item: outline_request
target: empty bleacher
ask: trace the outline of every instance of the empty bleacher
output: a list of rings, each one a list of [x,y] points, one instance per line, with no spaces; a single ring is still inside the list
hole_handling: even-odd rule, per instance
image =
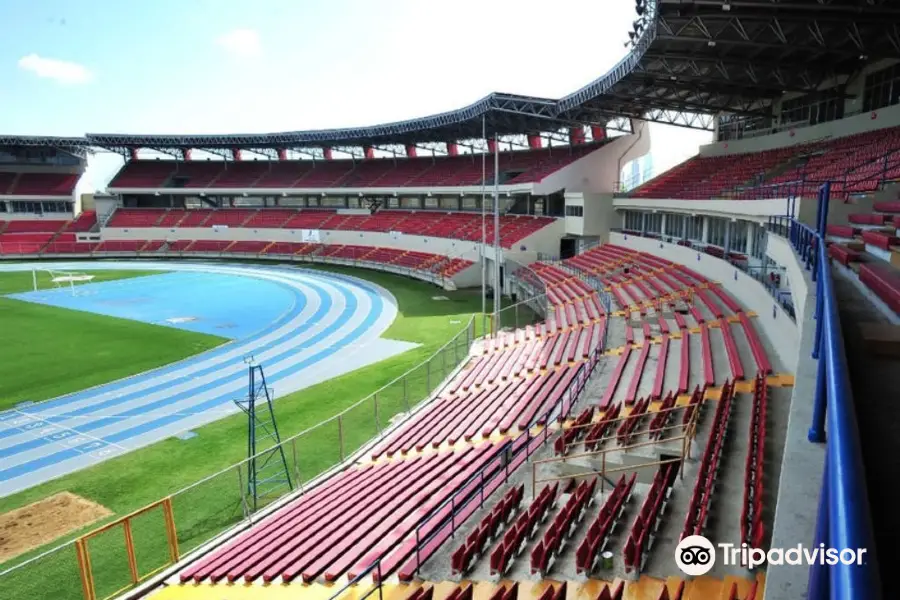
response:
[[[143,189],[152,190],[170,187],[227,189],[292,189],[474,186],[482,184],[481,155],[387,159],[310,161],[200,161],[136,160],[127,162],[108,184],[111,189]],[[505,175],[504,184],[539,182],[544,178],[598,148],[600,144],[586,144],[578,146],[500,153],[500,173]],[[488,178],[493,179],[493,168],[488,170]]]
[[[821,182],[831,181],[833,197],[845,197],[849,194],[874,191],[882,181],[890,181],[900,176],[900,128],[889,128],[757,152],[694,157],[631,191],[630,196],[640,198],[702,199],[729,198],[751,200],[762,198],[780,198],[792,195],[814,196]]]
[[[240,208],[206,209],[143,209],[119,208],[105,226],[127,228],[156,227],[211,227],[216,225],[252,229],[306,229],[378,232],[382,233],[394,231],[412,235],[441,237],[469,241],[481,241],[481,215],[477,213],[395,210],[382,210],[369,215],[345,214],[333,209],[306,208],[302,209],[267,208],[260,209]],[[502,215],[500,219],[500,242],[503,247],[510,248],[556,220],[552,218],[521,215]],[[486,227],[488,243],[493,243],[494,236],[493,223],[490,219]]]

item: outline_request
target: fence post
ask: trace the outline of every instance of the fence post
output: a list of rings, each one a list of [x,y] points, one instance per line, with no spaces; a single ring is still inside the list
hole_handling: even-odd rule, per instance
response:
[[[431,369],[430,365],[431,363],[431,359],[426,360],[426,385],[427,395],[430,395],[431,391]]]
[[[237,474],[240,493],[242,509],[245,518],[250,518],[250,513],[249,506],[247,502],[246,491],[243,485],[243,479],[241,471],[241,466],[242,465],[238,464],[235,469]]]
[[[403,396],[406,409],[406,412],[410,412],[410,407],[408,391],[408,378],[405,374],[403,377]]]
[[[381,429],[379,423],[378,399],[377,392],[373,393],[374,415],[375,422],[376,428],[380,435]]]
[[[301,495],[303,492],[303,487],[302,480],[300,474],[300,469],[297,450],[296,445],[296,438],[291,438],[292,456],[294,462],[295,480],[297,481],[301,491]]]
[[[342,419],[342,415],[338,415],[337,421],[338,423],[339,450],[339,455],[341,464],[344,460],[344,445],[343,434]]]
[[[88,551],[85,540],[80,538],[75,540],[75,546],[79,567],[79,571],[81,579],[85,600],[95,600],[96,596],[94,588],[90,562]]]
[[[134,543],[130,519],[126,519],[123,523],[123,531],[125,539],[126,551],[127,558],[131,580],[133,585],[137,585],[139,582],[139,578],[135,552],[134,547]]]

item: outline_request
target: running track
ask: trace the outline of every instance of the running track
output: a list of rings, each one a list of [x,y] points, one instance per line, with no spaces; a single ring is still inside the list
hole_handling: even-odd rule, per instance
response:
[[[221,263],[141,262],[139,269],[211,273],[267,280],[288,289],[294,296],[292,307],[260,331],[172,365],[84,391],[0,413],[0,497],[5,496],[199,426],[238,411],[232,400],[246,394],[247,377],[244,357],[251,353],[265,368],[268,383],[278,397],[407,350],[413,345],[379,338],[397,315],[396,303],[390,293],[376,285],[351,277],[289,267],[256,266]],[[115,261],[36,264],[39,268],[79,271],[137,268],[133,262]],[[0,264],[0,271],[31,270],[32,264]]]

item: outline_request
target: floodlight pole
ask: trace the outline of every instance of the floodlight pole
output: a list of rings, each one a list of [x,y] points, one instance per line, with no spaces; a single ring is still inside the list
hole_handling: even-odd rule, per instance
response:
[[[494,327],[495,333],[499,333],[500,325],[501,287],[500,280],[500,234],[499,211],[499,152],[500,146],[497,134],[495,132],[494,161]]]
[[[482,316],[483,334],[485,329],[486,301],[486,270],[487,270],[485,249],[486,241],[486,210],[485,206],[486,200],[486,152],[482,152],[482,180],[481,221],[481,227],[482,233],[481,242],[481,268]],[[486,131],[486,115],[482,116],[482,128],[483,138],[487,144]]]

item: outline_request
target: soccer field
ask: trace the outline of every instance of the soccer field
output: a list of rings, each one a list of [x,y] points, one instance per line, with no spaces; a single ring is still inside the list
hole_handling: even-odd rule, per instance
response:
[[[0,328],[3,332],[3,342],[0,346],[0,410],[9,409],[22,402],[35,402],[81,390],[156,368],[208,350],[226,342],[224,338],[161,326],[32,303],[5,297],[9,294],[32,291],[32,272],[0,273]],[[97,271],[93,282],[120,280],[148,275],[147,271]],[[40,289],[51,287],[50,274],[38,271]]]
[[[387,288],[397,300],[399,313],[383,337],[419,344],[415,349],[313,386],[277,400],[276,411],[282,438],[294,435],[331,417],[424,361],[466,326],[471,316],[481,308],[478,291],[443,292],[428,284],[389,274],[330,267],[327,271],[357,276]],[[67,490],[110,510],[108,521],[161,498],[243,459],[246,453],[246,416],[235,415],[197,429],[197,436],[188,440],[171,438],[0,500],[0,514]],[[179,542],[183,551],[191,549],[241,519],[237,481],[231,474],[210,482],[175,500]],[[70,547],[0,579],[0,597],[80,598],[74,553]],[[99,592],[110,592],[127,583],[127,574],[122,571],[121,540],[102,537],[92,542],[92,561]],[[324,429],[307,439],[301,449],[301,479],[307,481],[339,461],[337,430]],[[368,410],[345,420],[343,434],[345,455],[378,433]],[[450,353],[443,354],[426,381],[423,370],[410,380],[409,397],[413,403],[424,399],[454,365]],[[164,558],[165,545],[153,523],[135,523],[135,536],[144,539],[143,554],[149,567]],[[7,568],[94,527],[99,521],[19,556],[0,567]],[[382,423],[404,408],[397,398],[385,398],[380,407]]]

